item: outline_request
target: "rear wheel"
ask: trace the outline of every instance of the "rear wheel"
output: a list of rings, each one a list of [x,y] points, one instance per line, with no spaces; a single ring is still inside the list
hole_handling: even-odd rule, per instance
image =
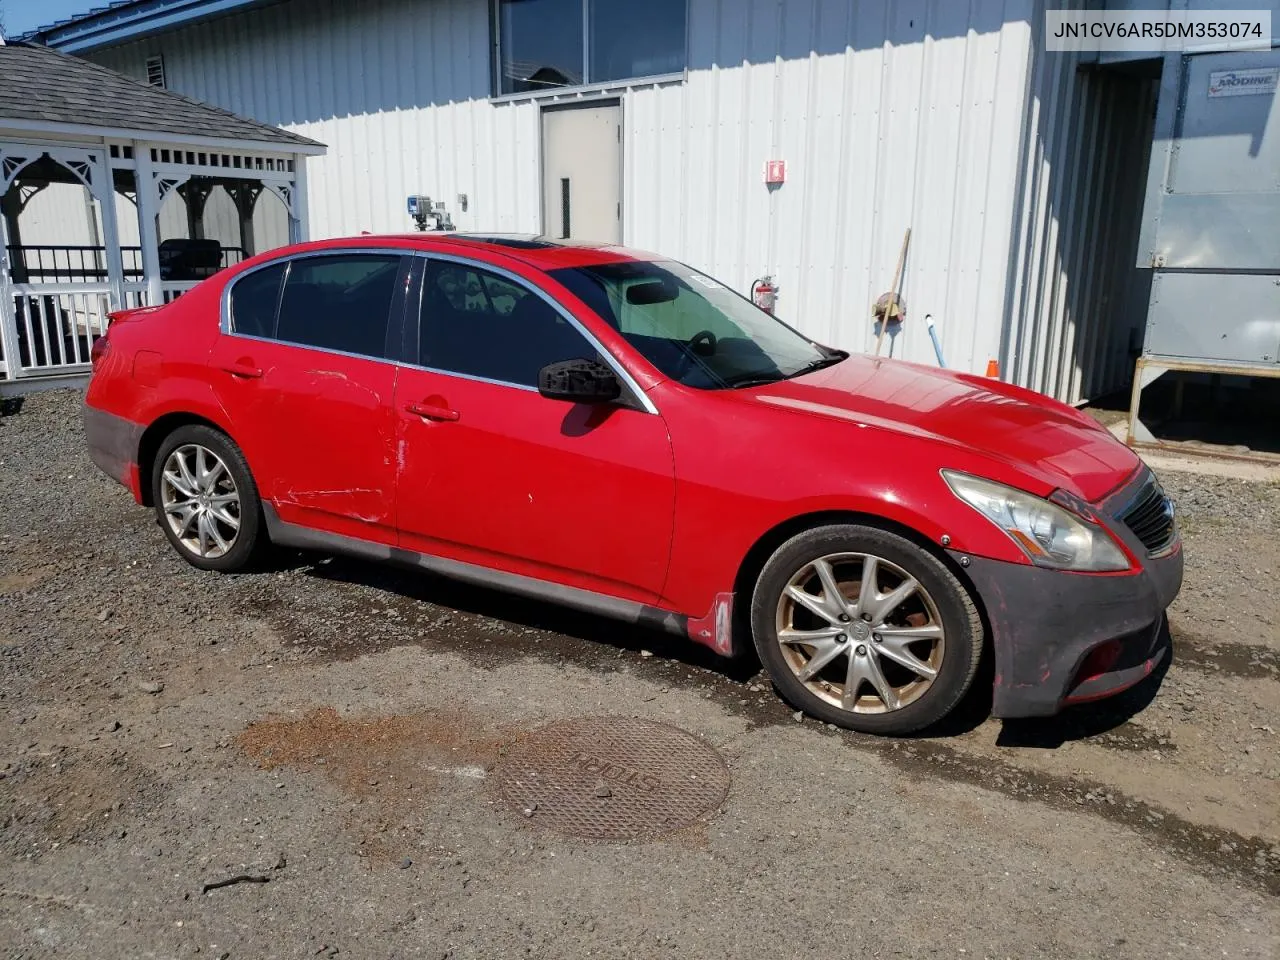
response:
[[[177,428],[160,446],[152,471],[152,492],[157,518],[171,544],[186,561],[201,569],[228,572],[243,568],[250,562],[263,539],[261,506],[255,483],[239,448],[223,433],[205,425],[190,425]]]
[[[752,601],[752,632],[761,659],[785,699],[811,715],[846,728],[881,734],[906,734],[937,722],[958,704],[973,681],[981,655],[984,634],[976,607],[964,588],[938,557],[907,539],[879,528],[842,524],[805,531],[783,544],[768,561],[757,582]]]

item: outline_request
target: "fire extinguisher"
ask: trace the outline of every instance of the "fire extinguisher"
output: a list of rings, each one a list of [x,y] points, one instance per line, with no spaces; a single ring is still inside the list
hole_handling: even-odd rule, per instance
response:
[[[765,275],[754,281],[751,287],[751,298],[755,306],[773,315],[776,305],[778,287],[771,275]]]

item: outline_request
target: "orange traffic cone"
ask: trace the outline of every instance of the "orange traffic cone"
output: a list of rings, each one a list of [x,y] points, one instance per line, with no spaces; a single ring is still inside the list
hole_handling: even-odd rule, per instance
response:
[[[989,378],[999,379],[1000,375],[999,364],[996,359],[988,359],[985,376]]]

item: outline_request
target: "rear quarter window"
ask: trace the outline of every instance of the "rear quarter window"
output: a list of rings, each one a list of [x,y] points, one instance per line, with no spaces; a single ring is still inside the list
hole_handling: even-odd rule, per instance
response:
[[[267,338],[274,338],[280,289],[287,264],[281,263],[252,272],[236,281],[232,288],[230,297],[231,327],[233,332],[244,335]]]

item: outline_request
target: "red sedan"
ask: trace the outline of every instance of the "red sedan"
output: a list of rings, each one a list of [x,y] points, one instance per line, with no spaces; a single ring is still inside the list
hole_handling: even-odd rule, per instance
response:
[[[753,645],[783,698],[824,721],[871,732],[901,734],[938,722],[966,695],[988,644],[995,659],[994,713],[1001,718],[1045,714],[1133,686],[1169,654],[1163,613],[1180,589],[1183,559],[1171,504],[1139,458],[1084,414],[1027,390],[979,377],[847,353],[813,342],[716,281],[682,264],[617,247],[569,245],[527,236],[417,236],[338,239],[275,250],[218,274],[168,306],[121,312],[97,346],[85,412],[88,447],[96,463],[150,507],[179,555],[202,570],[240,570],[268,543],[390,561],[673,631],[727,655]]]

